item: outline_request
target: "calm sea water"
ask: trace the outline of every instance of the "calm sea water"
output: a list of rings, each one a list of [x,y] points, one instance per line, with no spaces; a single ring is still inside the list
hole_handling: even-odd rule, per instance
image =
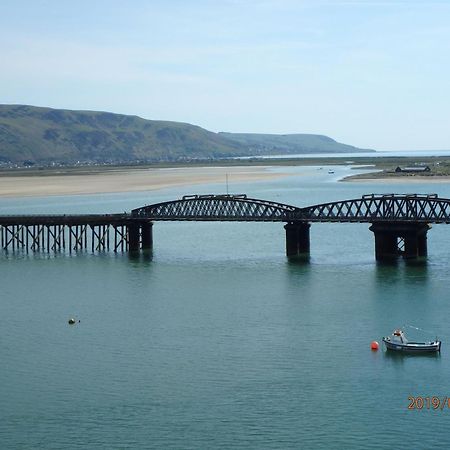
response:
[[[183,449],[239,448],[246,449],[324,449],[449,448],[450,408],[408,410],[408,396],[450,397],[450,292],[450,226],[436,225],[429,233],[429,258],[427,264],[384,266],[375,263],[373,235],[364,224],[312,224],[310,263],[289,263],[284,254],[284,231],[281,224],[221,223],[156,223],[154,227],[154,250],[151,258],[130,259],[126,254],[80,253],[76,255],[1,253],[0,338],[0,449],[124,449],[128,448]],[[311,168],[289,168],[291,176],[266,182],[229,184],[234,192],[300,206],[354,197],[373,192],[434,192],[450,198],[450,185],[341,183],[335,181],[351,169],[338,166],[333,175]],[[224,192],[223,186],[214,185],[148,193],[0,200],[0,214],[25,213],[119,212],[154,202],[173,199],[185,194]],[[427,339],[438,335],[443,341],[441,356],[402,356],[370,351],[370,342],[405,324],[422,328],[428,332],[406,328],[411,337]],[[82,322],[69,327],[67,319],[73,316]]]

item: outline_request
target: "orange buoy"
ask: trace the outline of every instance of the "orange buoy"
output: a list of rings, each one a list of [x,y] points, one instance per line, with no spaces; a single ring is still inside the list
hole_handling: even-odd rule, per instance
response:
[[[371,350],[376,351],[379,349],[379,343],[376,341],[372,341],[371,344]]]

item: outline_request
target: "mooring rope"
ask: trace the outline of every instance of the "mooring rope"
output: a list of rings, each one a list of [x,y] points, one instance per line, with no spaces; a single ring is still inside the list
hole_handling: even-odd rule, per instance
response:
[[[422,331],[430,335],[430,336],[432,335],[436,336],[436,333],[432,332],[428,330],[423,329],[419,327],[411,326],[413,325],[407,325],[407,324],[403,327],[408,327],[417,330]],[[437,336],[436,339],[437,341]]]

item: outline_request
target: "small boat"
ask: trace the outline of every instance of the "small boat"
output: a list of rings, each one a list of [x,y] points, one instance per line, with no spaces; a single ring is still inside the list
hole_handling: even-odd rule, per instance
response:
[[[334,171],[333,170],[329,170],[328,173],[329,174],[334,174]]]
[[[403,331],[400,329],[395,329],[391,336],[382,338],[387,350],[390,350],[402,352],[420,353],[429,352],[440,352],[441,345],[441,341],[437,340],[428,342],[416,342],[408,341],[405,336]]]

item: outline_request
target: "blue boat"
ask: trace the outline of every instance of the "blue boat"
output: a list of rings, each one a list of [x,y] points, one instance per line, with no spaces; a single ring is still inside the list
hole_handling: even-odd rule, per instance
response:
[[[436,339],[435,341],[425,342],[416,342],[408,341],[405,336],[403,331],[399,329],[393,331],[391,336],[382,338],[387,350],[395,351],[399,352],[420,353],[436,352],[440,352],[441,346],[441,341]]]

